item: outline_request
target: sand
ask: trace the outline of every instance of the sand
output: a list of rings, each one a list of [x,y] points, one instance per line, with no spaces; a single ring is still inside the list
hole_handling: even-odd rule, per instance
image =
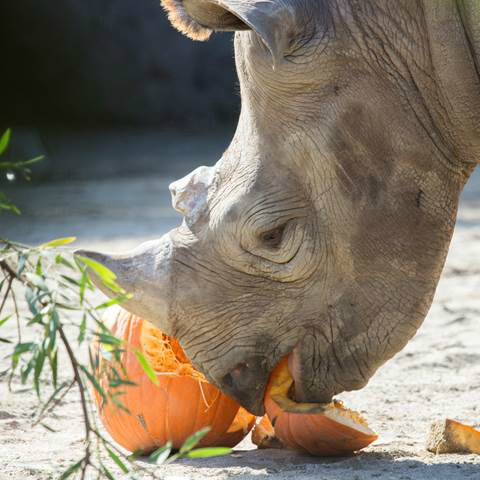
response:
[[[363,390],[342,395],[348,406],[360,411],[381,437],[362,453],[350,458],[334,459],[317,459],[286,451],[256,450],[247,438],[231,456],[200,460],[184,460],[172,465],[160,467],[144,464],[164,479],[261,479],[267,477],[277,480],[295,479],[336,480],[434,480],[480,479],[480,456],[463,454],[435,455],[426,451],[425,442],[432,421],[450,417],[474,425],[480,422],[480,182],[478,174],[465,193],[459,213],[459,218],[447,263],[431,310],[423,326],[407,347],[377,373]],[[150,177],[47,185],[16,190],[16,195],[21,203],[28,197],[37,199],[21,218],[2,223],[2,236],[33,243],[71,234],[79,235],[79,246],[92,246],[109,250],[119,250],[156,236],[177,223],[178,219],[168,205],[169,199],[165,190],[169,180]],[[58,478],[58,471],[81,457],[82,422],[78,392],[72,392],[45,423],[57,432],[52,432],[39,425],[32,429],[31,422],[37,400],[34,390],[25,390],[15,378],[12,392],[8,392],[4,374],[0,379],[0,479],[43,479]],[[0,372],[6,368],[9,360],[1,359]],[[2,358],[9,348],[0,343]],[[7,334],[15,339],[13,323]],[[77,206],[72,206],[72,191]]]

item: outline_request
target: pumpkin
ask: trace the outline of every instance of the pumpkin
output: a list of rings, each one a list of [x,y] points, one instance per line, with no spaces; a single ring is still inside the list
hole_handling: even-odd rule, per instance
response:
[[[444,419],[446,420],[434,422],[431,426],[430,434],[427,440],[427,450],[437,454],[450,453],[471,453],[480,454],[480,431],[470,426],[461,423],[452,419]]]
[[[252,442],[260,449],[276,448],[280,449],[285,447],[275,434],[274,428],[270,421],[268,415],[264,415],[261,419],[255,426],[252,432]]]
[[[99,414],[103,424],[114,440],[129,451],[151,452],[170,440],[177,450],[190,435],[207,426],[212,428],[197,446],[203,447],[212,446],[233,447],[247,435],[255,421],[255,417],[240,407],[238,403],[208,382],[202,374],[194,369],[177,340],[166,335],[149,323],[117,306],[107,308],[102,320],[106,327],[117,337],[125,341],[125,351],[121,353],[121,365],[101,354],[99,343],[95,341],[92,347],[93,354],[98,354],[97,381],[109,397],[105,404],[97,390],[94,390]],[[142,352],[155,371],[159,384],[154,384],[147,375],[134,354],[137,350]],[[112,366],[119,372],[123,371],[122,378],[126,377],[137,385],[111,386]],[[125,406],[129,412],[122,409],[118,402]],[[112,401],[111,395],[119,402]]]
[[[298,403],[290,397],[289,393],[292,389],[294,381],[288,369],[288,356],[280,362],[272,373],[267,388],[264,402],[267,414],[274,428],[275,434],[287,447],[306,453],[319,456],[343,456],[364,448],[377,439],[377,435],[370,429],[364,419],[356,412],[346,409],[340,401],[334,401],[330,404]]]

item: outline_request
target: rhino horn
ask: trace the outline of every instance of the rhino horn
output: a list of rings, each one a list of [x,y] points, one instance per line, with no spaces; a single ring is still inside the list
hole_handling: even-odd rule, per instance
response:
[[[159,240],[150,241],[142,244],[133,250],[124,254],[109,254],[86,250],[75,250],[75,256],[88,258],[97,262],[111,270],[116,275],[115,282],[128,294],[128,298],[121,303],[126,310],[151,322],[167,334],[172,334],[173,329],[169,317],[168,291],[169,279],[169,272],[171,248],[168,236],[164,236]],[[90,266],[89,271],[94,283],[103,293],[112,298],[119,295],[107,285]]]

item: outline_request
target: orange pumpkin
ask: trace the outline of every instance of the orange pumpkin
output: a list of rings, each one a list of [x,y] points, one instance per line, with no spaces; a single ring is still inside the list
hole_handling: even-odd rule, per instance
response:
[[[265,394],[265,408],[274,428],[275,434],[287,447],[306,453],[319,456],[343,456],[364,448],[377,439],[377,435],[370,429],[363,418],[357,413],[345,408],[341,402],[335,401],[328,405],[311,403],[297,403],[288,396],[294,381],[288,369],[288,358],[284,358],[278,365],[272,374]]]
[[[115,336],[125,341],[125,351],[121,355],[121,362],[126,377],[137,385],[110,386],[113,366],[120,373],[121,367],[100,354],[97,372],[97,379],[103,390],[112,395],[128,409],[130,414],[109,399],[104,405],[99,394],[95,389],[95,397],[101,420],[109,433],[119,444],[130,451],[152,451],[171,440],[174,448],[180,448],[188,436],[207,426],[212,428],[197,446],[235,446],[252,428],[255,417],[242,409],[239,404],[209,383],[202,374],[194,369],[177,341],[165,335],[151,324],[116,306],[107,309],[102,320]],[[156,372],[159,384],[155,385],[147,376],[135,355],[136,350],[142,351]],[[95,342],[92,349],[95,353],[99,353],[99,343]]]
[[[255,426],[252,432],[252,442],[260,449],[264,449],[275,448],[280,449],[285,447],[275,434],[274,428],[271,423],[268,415],[264,415],[261,419]]]

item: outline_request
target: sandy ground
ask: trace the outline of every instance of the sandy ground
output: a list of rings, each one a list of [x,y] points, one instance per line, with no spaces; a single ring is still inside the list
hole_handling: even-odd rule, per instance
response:
[[[480,479],[480,455],[434,455],[424,450],[425,441],[431,421],[449,416],[471,424],[480,424],[480,174],[476,174],[465,192],[449,257],[431,310],[423,326],[407,347],[377,373],[363,391],[342,395],[350,407],[363,413],[380,436],[379,440],[359,455],[344,459],[316,459],[285,451],[257,451],[247,438],[231,456],[204,460],[184,460],[156,471],[166,479],[260,479],[268,476],[273,479],[364,480],[377,478],[387,480],[441,480]],[[178,218],[169,205],[167,186],[174,176],[158,177],[144,177],[57,183],[17,189],[11,193],[24,209],[24,216],[18,219],[1,219],[0,234],[20,241],[35,243],[61,236],[78,235],[78,245],[113,250],[120,250],[157,236],[178,223]],[[80,405],[77,393],[71,393],[46,423],[58,432],[53,433],[40,426],[31,428],[31,420],[37,400],[33,390],[24,390],[16,379],[10,394],[4,375],[0,380],[0,479],[47,479],[59,477],[55,473],[80,457],[82,432]],[[1,359],[0,371],[6,367],[8,360]],[[2,358],[8,349],[0,343]],[[35,199],[33,206],[25,206],[28,199]],[[14,339],[14,329],[6,333]]]

